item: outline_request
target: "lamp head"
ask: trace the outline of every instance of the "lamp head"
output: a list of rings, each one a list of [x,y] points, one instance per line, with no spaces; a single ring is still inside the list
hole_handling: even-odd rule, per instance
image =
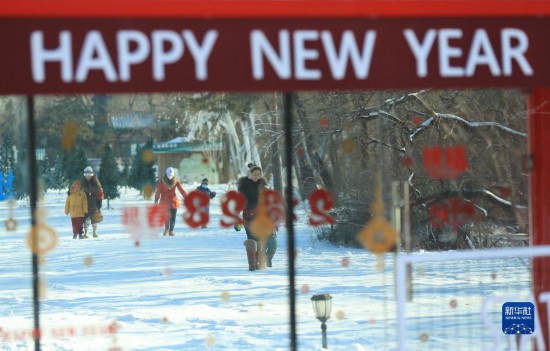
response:
[[[330,317],[331,310],[332,306],[332,296],[329,294],[316,294],[318,295],[313,295],[311,299],[314,311],[317,319],[323,323],[325,323]]]

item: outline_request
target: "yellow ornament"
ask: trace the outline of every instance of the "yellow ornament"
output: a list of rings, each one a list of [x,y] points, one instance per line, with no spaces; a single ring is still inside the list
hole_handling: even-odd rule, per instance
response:
[[[149,200],[151,200],[155,190],[153,186],[149,184],[146,184],[143,188],[143,193],[144,199]]]
[[[4,224],[6,231],[16,231],[18,222],[19,221],[15,220],[12,216],[5,221],[4,220]]]
[[[371,220],[359,233],[357,237],[358,241],[368,250],[376,254],[382,254],[391,250],[396,244],[396,232],[384,216],[384,207],[381,194],[381,177],[378,176],[377,186],[375,200],[372,206],[374,216]]]
[[[84,265],[90,267],[88,266],[92,266],[94,261],[93,257],[89,256],[86,256],[83,261]]]
[[[146,163],[152,163],[154,160],[154,153],[151,151],[153,150],[146,149],[148,150],[144,150],[142,154],[142,160]]]
[[[266,205],[262,196],[259,201],[255,218],[251,221],[250,225],[250,229],[253,235],[263,243],[265,243],[266,239],[273,234],[275,227],[274,223],[270,217],[266,212]]]
[[[47,295],[47,283],[44,277],[42,276],[40,279],[39,284],[38,297],[41,301],[42,300],[46,299]]]
[[[221,300],[224,301],[228,301],[230,299],[230,295],[229,292],[222,292],[220,298],[221,296]]]
[[[396,236],[392,226],[389,223],[384,217],[375,216],[359,234],[358,239],[365,248],[376,254],[380,254],[388,252],[394,247],[396,242],[395,238]]]
[[[16,203],[13,197],[10,197],[7,202],[9,207],[9,217],[4,223],[4,224],[6,231],[16,231],[17,227],[18,221],[13,218],[13,210],[15,206]]]
[[[39,255],[42,255],[52,250],[57,244],[58,239],[57,234],[52,228],[44,224],[37,224],[32,227],[28,234],[27,239],[27,243],[32,252]]]
[[[216,344],[216,340],[215,336],[211,335],[208,335],[205,341],[206,346],[208,347],[212,347]]]
[[[355,149],[355,141],[350,138],[346,139],[342,142],[342,151],[345,153],[352,153]]]
[[[74,145],[74,142],[78,133],[78,127],[76,123],[72,122],[68,122],[63,125],[62,134],[62,145],[64,149],[69,151],[73,149]]]

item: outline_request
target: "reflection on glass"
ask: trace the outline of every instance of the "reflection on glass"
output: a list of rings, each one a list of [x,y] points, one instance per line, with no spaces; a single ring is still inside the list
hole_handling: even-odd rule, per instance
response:
[[[395,289],[400,284],[407,284],[413,306],[407,311],[416,324],[406,332],[414,341],[408,349],[423,348],[432,341],[467,349],[490,345],[490,328],[482,328],[481,299],[467,294],[481,286],[484,296],[502,295],[519,289],[528,294],[530,289],[516,275],[487,269],[495,262],[463,262],[458,273],[449,262],[411,266],[405,281],[395,281],[394,260],[397,253],[481,249],[526,245],[527,241],[526,107],[519,91],[430,91],[408,92],[300,92],[291,95],[293,159],[284,159],[283,94],[165,94],[40,96],[35,98],[37,169],[40,177],[39,236],[40,270],[44,286],[40,312],[42,345],[57,350],[92,349],[258,349],[285,350],[290,348],[290,321],[288,257],[296,259],[296,320],[300,349],[319,349],[318,326],[311,309],[311,295],[331,294],[336,315],[327,334],[333,350],[398,348]],[[0,262],[4,302],[0,306],[1,340],[10,347],[32,345],[33,327],[30,251],[26,241],[30,226],[25,102],[20,96],[0,98],[2,193],[0,197]],[[64,212],[70,184],[94,174],[102,186],[89,191],[86,200],[102,214],[94,216],[82,229],[90,238],[73,240],[73,222]],[[239,193],[239,178],[248,179],[249,163],[259,166],[267,184],[257,196],[254,216],[242,216],[252,198]],[[284,174],[289,166],[294,174],[292,185],[296,252],[288,253],[286,181]],[[180,182],[186,195],[176,191],[166,204],[154,204],[159,181],[172,191],[171,178],[163,182],[167,167],[173,169],[173,178]],[[384,249],[373,254],[361,245],[361,233]],[[391,225],[390,230],[368,230],[375,218]],[[246,246],[247,232],[259,235],[253,249]],[[213,197],[200,192],[205,179]],[[431,326],[439,322],[449,323],[445,331]],[[396,233],[395,242],[386,240],[388,232]],[[494,316],[495,303],[491,303],[489,315]],[[174,226],[169,222],[175,208]],[[454,328],[467,323],[471,328]]]

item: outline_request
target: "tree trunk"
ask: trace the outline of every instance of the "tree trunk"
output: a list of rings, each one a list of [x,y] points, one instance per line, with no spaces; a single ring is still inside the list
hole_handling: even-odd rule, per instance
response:
[[[278,132],[277,127],[279,123],[278,109],[277,98],[277,93],[275,93],[275,101],[274,105],[275,111],[272,110],[266,100],[264,100],[265,107],[268,112],[268,122],[271,130],[270,139],[270,143],[271,163],[273,179],[273,186],[274,190],[282,193],[284,189],[283,190],[283,185],[281,167],[281,161],[280,150],[278,142]]]
[[[334,184],[332,176],[328,168],[325,164],[323,159],[319,155],[317,151],[318,147],[313,137],[312,129],[307,117],[307,114],[303,106],[301,99],[297,95],[293,95],[295,105],[297,110],[298,122],[301,128],[304,147],[304,152],[305,160],[309,159],[307,163],[302,164],[302,169],[306,170],[308,167],[311,174],[311,178],[303,180],[306,182],[312,182],[311,186],[315,187],[311,191],[315,190],[317,187],[317,181],[315,175],[317,174],[323,184],[322,184],[328,191],[333,192],[334,190]]]
[[[227,140],[227,144],[231,158],[231,168],[236,178],[240,176],[241,172],[240,171],[242,166],[241,158],[239,154],[239,145],[238,147],[239,140],[234,123],[229,112],[224,113],[224,120],[223,124],[227,133],[226,140]]]
[[[259,166],[261,167],[261,161],[258,149],[256,138],[255,122],[256,120],[256,109],[253,105],[249,114],[248,113],[249,118],[250,128],[250,149],[251,157],[254,163]]]

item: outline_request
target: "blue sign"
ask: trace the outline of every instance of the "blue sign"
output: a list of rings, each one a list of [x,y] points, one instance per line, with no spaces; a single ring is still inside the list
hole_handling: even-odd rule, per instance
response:
[[[502,307],[502,330],[504,334],[533,334],[535,330],[535,308],[533,303],[529,302],[505,302]]]
[[[2,172],[0,172],[0,201],[2,201],[6,200],[12,196],[13,188],[12,190],[13,178],[13,174],[11,170],[7,173],[7,177],[4,176]]]

